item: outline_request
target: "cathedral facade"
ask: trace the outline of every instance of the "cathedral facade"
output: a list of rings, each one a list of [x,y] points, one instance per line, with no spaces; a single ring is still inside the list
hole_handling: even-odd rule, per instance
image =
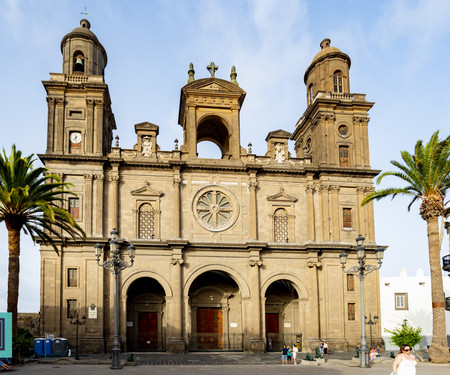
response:
[[[237,84],[234,67],[228,81],[215,77],[214,63],[208,67],[211,77],[197,79],[192,64],[188,72],[188,83],[182,87],[178,121],[183,130],[183,140],[175,143],[172,150],[161,150],[158,144],[159,127],[149,122],[135,124],[136,142],[133,148],[121,148],[114,138],[115,123],[108,86],[103,79],[108,55],[86,20],[62,39],[63,70],[42,82],[48,95],[47,151],[39,156],[47,168],[73,186],[76,197],[69,197],[66,208],[86,232],[86,239],[59,242],[59,256],[51,247],[41,244],[41,332],[68,338],[74,347],[75,329],[68,317],[86,317],[85,324],[79,327],[81,346],[85,352],[109,351],[113,334],[114,280],[111,273],[98,265],[93,245],[102,244],[101,264],[109,257],[110,230],[117,228],[123,260],[132,263],[127,252],[128,240],[136,247],[134,264],[120,273],[118,281],[119,325],[121,343],[123,351],[149,351],[238,350],[261,352],[297,343],[305,350],[312,350],[322,338],[335,350],[353,348],[360,340],[360,289],[356,277],[342,273],[338,255],[344,250],[349,254],[349,264],[356,264],[355,239],[360,233],[364,236],[368,263],[376,264],[373,205],[360,206],[363,197],[373,189],[372,180],[378,172],[370,168],[368,145],[368,112],[374,103],[366,101],[365,94],[350,93],[349,76],[350,58],[325,39],[305,74],[307,109],[290,131],[273,129],[266,137],[267,153],[259,156],[240,144],[240,111],[247,93]],[[366,311],[380,315],[379,274],[374,271],[365,281]],[[223,153],[220,159],[198,158],[196,145],[203,140],[215,143]],[[288,140],[295,142],[295,156],[288,151]],[[379,326],[374,326],[374,338],[381,341]]]

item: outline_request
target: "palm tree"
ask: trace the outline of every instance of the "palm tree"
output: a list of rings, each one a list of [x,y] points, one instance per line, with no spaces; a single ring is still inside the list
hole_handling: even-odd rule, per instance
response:
[[[439,130],[432,135],[429,142],[425,146],[421,140],[417,141],[414,155],[402,150],[401,154],[404,164],[394,161],[390,162],[399,170],[384,172],[377,179],[377,185],[387,176],[394,176],[406,182],[407,186],[400,188],[389,188],[371,192],[362,202],[362,206],[375,199],[376,200],[389,196],[393,198],[399,195],[411,196],[412,200],[408,206],[409,211],[414,202],[421,200],[420,215],[427,223],[428,245],[431,279],[433,326],[433,337],[429,352],[432,362],[447,363],[450,359],[447,341],[445,314],[445,297],[443,289],[442,274],[440,260],[440,247],[438,218],[444,214],[444,197],[450,186],[450,136],[443,140],[439,140]]]
[[[9,251],[8,282],[7,311],[12,313],[12,320],[13,336],[17,336],[17,310],[19,286],[19,276],[20,236],[22,228],[25,234],[29,234],[34,241],[38,238],[45,244],[50,244],[58,252],[55,239],[63,239],[63,234],[68,233],[74,240],[77,235],[85,237],[84,232],[67,211],[61,208],[66,200],[65,196],[74,194],[67,189],[71,186],[62,182],[57,175],[49,174],[47,169],[43,167],[33,168],[34,156],[22,157],[22,153],[13,144],[10,156],[6,156],[5,149],[0,156],[0,222],[4,221],[8,231],[8,247]]]

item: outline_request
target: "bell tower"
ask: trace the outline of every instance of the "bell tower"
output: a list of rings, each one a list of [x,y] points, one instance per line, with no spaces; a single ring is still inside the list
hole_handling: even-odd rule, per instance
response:
[[[63,57],[63,73],[50,73],[50,80],[42,82],[47,92],[48,112],[47,145],[46,154],[61,155],[80,155],[103,156],[111,150],[112,132],[116,128],[114,116],[111,110],[111,101],[108,88],[104,81],[104,72],[107,61],[107,55],[104,48],[90,28],[89,20],[82,19],[79,27],[64,36],[61,42],[61,50]]]
[[[183,128],[184,142],[181,148],[184,158],[197,158],[197,143],[204,141],[211,141],[219,147],[222,153],[222,159],[238,160],[241,156],[240,135],[240,111],[246,92],[239,87],[236,81],[236,71],[233,65],[230,76],[230,82],[215,77],[215,71],[219,68],[212,62],[207,68],[211,72],[211,77],[195,80],[193,65],[190,64],[188,84],[181,89],[179,116],[178,122]]]
[[[330,39],[324,39],[320,44],[321,48],[306,71],[304,77],[308,107],[303,115],[296,124],[296,128],[290,139],[295,140],[295,148],[297,157],[311,157],[313,165],[346,168],[370,168],[368,137],[368,127],[369,119],[368,112],[375,103],[365,101],[365,94],[350,93],[349,72],[351,62],[350,57],[338,49],[330,46]]]

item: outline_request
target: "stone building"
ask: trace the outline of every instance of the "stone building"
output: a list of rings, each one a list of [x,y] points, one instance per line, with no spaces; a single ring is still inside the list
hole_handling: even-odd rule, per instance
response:
[[[98,242],[107,248],[111,229],[115,228],[137,248],[134,266],[122,271],[119,281],[119,323],[122,348],[127,351],[165,350],[174,351],[220,349],[253,351],[278,350],[282,344],[300,343],[305,350],[316,346],[319,339],[326,339],[333,349],[348,349],[360,341],[359,286],[353,276],[342,273],[338,255],[344,249],[350,253],[349,261],[356,264],[355,239],[360,233],[365,237],[369,263],[376,264],[373,204],[361,207],[360,202],[372,186],[372,179],[378,172],[370,168],[368,144],[368,112],[373,105],[364,95],[350,93],[349,76],[350,58],[326,40],[304,75],[308,107],[292,129],[271,131],[266,137],[267,154],[257,155],[240,145],[240,111],[247,93],[237,84],[234,66],[228,81],[216,77],[214,63],[209,66],[210,77],[197,79],[192,64],[188,72],[188,83],[181,89],[179,124],[183,129],[183,141],[171,150],[161,150],[158,144],[159,127],[149,122],[135,124],[136,144],[131,148],[121,148],[113,138],[116,127],[108,86],[103,79],[108,55],[85,19],[81,25],[62,38],[63,69],[43,82],[47,95],[48,111],[47,150],[40,157],[46,167],[71,184],[78,196],[69,198],[67,208],[86,231],[87,240],[63,241],[59,257],[49,246],[41,245],[41,331],[74,340],[76,327],[69,325],[69,316],[86,315],[86,324],[80,327],[81,345],[85,351],[100,352],[109,349],[113,332],[113,278],[109,271],[97,265],[93,246]],[[378,272],[366,278],[366,309],[380,314]],[[214,142],[222,152],[221,159],[197,158],[197,144],[202,141]],[[288,140],[295,142],[295,156],[288,151]],[[123,240],[124,259],[129,261]]]

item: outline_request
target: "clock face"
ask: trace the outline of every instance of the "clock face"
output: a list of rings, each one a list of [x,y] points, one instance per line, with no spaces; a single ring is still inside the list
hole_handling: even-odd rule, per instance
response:
[[[81,133],[79,132],[72,132],[70,135],[70,141],[73,143],[77,144],[81,142]]]

